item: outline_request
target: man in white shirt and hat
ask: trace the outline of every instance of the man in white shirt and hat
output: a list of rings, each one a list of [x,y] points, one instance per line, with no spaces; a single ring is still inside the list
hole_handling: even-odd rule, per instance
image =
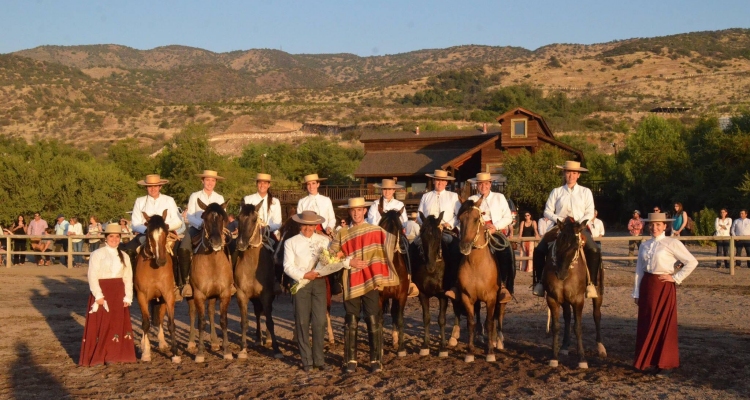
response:
[[[320,182],[328,178],[321,178],[316,174],[308,174],[303,179],[303,183],[308,193],[309,194],[298,201],[296,213],[300,213],[303,211],[315,211],[319,216],[323,217],[325,221],[316,228],[320,230],[331,236],[336,224],[336,216],[330,198],[318,193]]]
[[[270,189],[272,178],[270,174],[258,173],[256,176],[256,182],[257,192],[243,198],[244,204],[250,204],[256,206],[261,205],[256,210],[260,222],[263,226],[262,231],[263,235],[268,238],[274,248],[279,238],[279,230],[282,225],[281,208],[280,201],[271,194]],[[275,290],[277,294],[281,294],[281,281],[283,274],[283,268],[276,268],[275,275],[277,286]]]
[[[563,170],[565,184],[552,190],[545,205],[544,216],[556,222],[569,218],[579,223],[586,223],[594,218],[595,207],[591,190],[576,183],[582,172],[589,172],[580,166],[580,162],[572,161],[566,161],[564,165],[555,167]],[[593,283],[597,281],[601,267],[601,251],[595,243],[588,229],[583,229],[585,243],[584,253],[589,271],[590,279],[586,293],[586,298],[593,298],[597,297],[596,287]],[[555,227],[546,235],[542,239],[535,249],[533,254],[534,272],[534,284],[533,295],[544,297],[545,293],[541,280],[546,262],[546,258],[550,244],[556,239],[558,231]]]

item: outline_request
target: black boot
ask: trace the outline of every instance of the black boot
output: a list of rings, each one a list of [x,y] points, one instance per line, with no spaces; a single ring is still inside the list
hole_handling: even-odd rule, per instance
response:
[[[381,318],[377,315],[369,315],[366,320],[368,331],[368,335],[370,350],[370,358],[371,372],[378,372],[382,370],[382,344],[383,340],[382,333]]]
[[[589,270],[590,281],[587,287],[585,298],[598,298],[598,293],[596,288],[599,281],[599,276],[602,272],[602,266],[601,251],[597,248],[595,249],[584,249],[584,253],[586,258],[587,266]]]
[[[181,297],[192,297],[192,288],[189,282],[189,276],[191,264],[191,251],[188,249],[179,248],[177,251],[178,259],[179,271],[180,269],[179,280],[176,276],[176,285],[179,289]]]
[[[357,315],[351,314],[346,314],[345,319],[345,332],[344,339],[345,343],[344,354],[345,369],[347,373],[352,373],[356,371],[357,363],[357,328],[359,319]]]

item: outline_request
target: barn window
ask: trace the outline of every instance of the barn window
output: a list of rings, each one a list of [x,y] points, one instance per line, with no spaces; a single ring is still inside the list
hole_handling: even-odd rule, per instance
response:
[[[511,138],[527,138],[527,119],[512,119],[511,122]]]

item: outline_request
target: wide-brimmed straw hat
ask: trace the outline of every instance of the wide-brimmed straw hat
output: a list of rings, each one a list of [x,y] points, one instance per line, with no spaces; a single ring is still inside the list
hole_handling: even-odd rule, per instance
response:
[[[256,177],[256,181],[264,181],[271,182],[272,180],[272,178],[270,174],[261,173],[257,173]]]
[[[418,213],[416,212],[412,212],[408,214],[408,219],[416,220],[418,216]]]
[[[371,206],[374,202],[368,202],[362,197],[354,197],[356,198],[352,198],[348,199],[348,204],[338,206],[338,208],[344,208],[349,209],[354,208],[367,207]]]
[[[327,180],[327,178],[320,178],[317,173],[316,174],[312,174],[306,175],[303,179],[303,183],[305,184],[312,181],[316,181],[321,182],[319,181]]]
[[[648,218],[643,220],[645,222],[671,222],[675,220],[666,217],[668,216],[664,213],[648,213]]]
[[[376,188],[387,189],[396,189],[403,188],[403,186],[398,184],[393,180],[391,179],[383,179],[381,183],[382,184],[376,184],[372,185]]]
[[[308,210],[301,213],[293,215],[292,219],[297,222],[306,225],[316,225],[321,224],[325,222],[325,218],[310,210]]]
[[[481,182],[485,182],[489,181],[490,182],[494,182],[495,180],[491,175],[490,173],[482,172],[481,172],[477,174],[475,178],[471,178],[467,180],[474,184]]]
[[[214,178],[217,180],[224,180],[225,178],[218,175],[217,171],[209,170],[204,170],[202,174],[198,174],[195,176],[202,178]]]
[[[106,236],[110,234],[117,234],[121,235],[122,233],[121,228],[118,224],[114,223],[109,223],[105,228],[103,232],[104,235]]]
[[[444,170],[439,169],[434,171],[434,174],[424,174],[427,176],[435,179],[444,180],[455,180],[455,178],[448,175],[448,172]]]
[[[160,178],[160,174],[150,174],[146,176],[144,180],[138,181],[137,184],[143,186],[160,186],[165,184],[169,182],[168,180]]]
[[[556,168],[561,169],[565,171],[567,171],[588,172],[588,169],[584,168],[582,168],[580,162],[576,161],[572,161],[568,160],[570,161],[566,161],[564,165],[560,166],[560,165],[556,166]]]

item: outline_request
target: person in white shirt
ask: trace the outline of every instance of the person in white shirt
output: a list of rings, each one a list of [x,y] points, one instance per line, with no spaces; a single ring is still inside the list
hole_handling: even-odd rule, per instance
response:
[[[434,190],[426,193],[422,197],[418,209],[419,212],[426,217],[431,215],[437,217],[443,212],[443,215],[441,223],[443,227],[443,244],[448,245],[452,242],[455,235],[448,234],[449,231],[458,232],[459,223],[457,219],[457,214],[461,205],[460,200],[457,194],[446,190],[448,182],[456,179],[448,175],[448,172],[443,170],[435,170],[434,174],[424,174],[433,179]],[[422,223],[421,218],[418,216],[418,223]]]
[[[327,323],[327,293],[325,279],[313,270],[323,249],[328,248],[330,241],[326,236],[315,233],[316,225],[323,223],[324,219],[310,210],[292,216],[293,220],[301,224],[299,234],[284,242],[284,272],[295,281],[303,279],[310,280],[309,284],[298,290],[293,298],[296,337],[302,363],[302,367],[305,372],[309,372],[313,367],[323,370],[329,369],[324,360],[324,334]],[[309,333],[312,328],[312,348],[311,350]]]
[[[378,225],[381,219],[381,211],[386,212],[392,210],[401,210],[401,221],[404,225],[407,221],[407,215],[405,209],[404,203],[394,198],[396,189],[403,188],[403,186],[397,184],[393,179],[383,179],[381,184],[374,184],[373,186],[381,189],[382,195],[379,200],[370,206],[366,219],[369,224]]]
[[[715,221],[715,236],[724,237],[730,237],[730,230],[732,226],[732,219],[728,217],[728,211],[725,207],[720,210],[720,217],[717,217]],[[717,241],[717,249],[716,256],[729,257],[729,243],[728,239],[723,241]],[[724,264],[724,268],[729,268],[729,261],[725,259]],[[721,261],[717,261],[716,265],[717,269],[721,267]]]
[[[411,243],[419,236],[421,228],[419,224],[416,221],[418,217],[417,212],[411,212],[408,217],[408,221],[405,225],[405,232],[407,240]]]
[[[271,174],[259,173],[256,176],[256,184],[257,192],[243,198],[243,203],[258,206],[262,201],[262,205],[256,209],[259,220],[263,227],[261,232],[269,239],[271,246],[275,248],[280,237],[279,230],[282,224],[281,209],[280,201],[271,194],[270,189],[272,178]],[[281,283],[283,275],[283,268],[275,267],[275,279],[277,284],[275,290],[277,295],[282,293]]]
[[[742,209],[739,214],[740,218],[734,220],[731,230],[731,236],[750,236],[750,219],[747,218],[747,209]],[[735,242],[736,250],[735,256],[740,257],[742,253],[742,249],[745,249],[745,254],[750,257],[750,241],[746,240],[739,240]],[[736,261],[736,267],[740,267],[742,261]],[[747,263],[748,268],[750,268],[750,259]]]
[[[605,236],[605,229],[603,223],[598,217],[598,211],[594,209],[594,218],[588,221],[587,227],[591,233],[592,238],[597,238]],[[601,248],[601,242],[596,241],[597,245]]]
[[[545,205],[544,216],[555,222],[570,218],[579,223],[584,223],[595,218],[593,195],[589,189],[577,184],[577,180],[582,172],[589,172],[580,166],[580,162],[572,161],[566,161],[564,165],[555,167],[563,170],[565,184],[552,190]],[[592,282],[597,282],[598,274],[601,267],[601,251],[594,241],[589,230],[582,230],[585,240],[584,253],[589,271],[590,279],[587,287],[586,298],[597,298],[596,286]],[[544,290],[541,280],[548,250],[548,243],[556,239],[556,229],[544,236],[535,249],[533,257],[534,265],[534,282],[533,295],[544,297]]]
[[[640,245],[636,269],[633,297],[638,309],[636,347],[634,367],[640,371],[656,367],[659,375],[668,375],[671,370],[679,366],[678,334],[676,286],[681,284],[697,266],[698,262],[681,241],[665,235],[666,223],[674,221],[662,213],[650,213],[647,221],[652,238]],[[675,272],[675,266],[679,262],[684,266]]]
[[[70,224],[67,234],[69,236],[74,236],[83,235],[83,231],[82,224],[79,222],[77,217],[71,217]],[[76,239],[70,239],[73,247],[73,252],[83,252],[83,239],[78,238]],[[73,256],[74,262],[74,267],[81,267],[84,262],[83,254],[82,256],[77,254]]]
[[[537,225],[538,233],[541,238],[555,226],[555,222],[550,220],[550,219],[545,216],[544,216],[538,220]]]
[[[328,178],[321,178],[316,174],[309,174],[304,177],[303,183],[309,195],[304,197],[298,201],[296,212],[300,213],[303,211],[313,211],[326,220],[315,229],[320,229],[331,237],[336,224],[336,216],[330,198],[318,193],[320,182]]]

